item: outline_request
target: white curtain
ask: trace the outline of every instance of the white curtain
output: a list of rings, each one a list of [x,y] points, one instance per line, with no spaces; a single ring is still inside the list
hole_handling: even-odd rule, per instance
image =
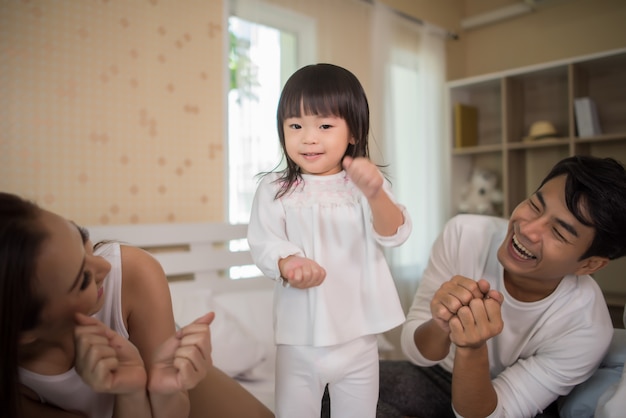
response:
[[[388,257],[405,309],[410,304],[428,259],[431,245],[439,233],[446,218],[445,207],[448,169],[445,151],[446,138],[444,130],[445,32],[426,23],[414,22],[377,2],[373,3],[372,57],[372,71],[375,86],[372,99],[384,103],[384,113],[372,116],[372,126],[380,126],[379,132],[384,132],[384,139],[376,141],[383,143],[384,161],[389,164],[386,171],[392,182],[394,194],[399,201],[407,207],[413,222],[413,232],[407,243],[400,247],[388,251]]]

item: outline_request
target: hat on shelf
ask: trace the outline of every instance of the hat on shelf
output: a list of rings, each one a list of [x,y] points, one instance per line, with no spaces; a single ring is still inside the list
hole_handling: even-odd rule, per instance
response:
[[[529,142],[538,140],[558,138],[557,132],[554,126],[551,122],[547,121],[537,121],[532,123],[529,131],[529,135],[523,138],[523,142]]]

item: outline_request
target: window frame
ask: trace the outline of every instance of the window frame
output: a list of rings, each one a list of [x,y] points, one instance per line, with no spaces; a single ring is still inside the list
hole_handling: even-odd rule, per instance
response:
[[[316,62],[317,52],[317,27],[316,20],[305,15],[270,4],[254,0],[229,0],[224,10],[223,22],[225,28],[229,28],[229,17],[234,16],[247,21],[277,29],[281,31],[294,33],[297,44],[295,68],[299,68],[305,65]],[[223,128],[224,134],[223,146],[224,152],[224,178],[225,183],[224,192],[225,219],[230,222],[230,210],[231,206],[230,195],[230,188],[231,184],[229,172],[230,151],[229,146],[229,104],[228,99],[230,80],[228,65],[224,65],[224,87],[223,102],[225,107]],[[288,64],[281,62],[282,87],[292,72],[285,69]],[[224,62],[228,63],[229,45],[229,36],[225,36],[224,43]]]

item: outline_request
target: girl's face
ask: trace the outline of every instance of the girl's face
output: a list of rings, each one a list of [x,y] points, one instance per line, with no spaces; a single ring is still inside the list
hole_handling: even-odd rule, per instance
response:
[[[330,175],[338,173],[342,170],[342,160],[349,144],[354,144],[354,139],[349,130],[346,122],[343,118],[334,116],[305,115],[303,110],[300,117],[293,117],[285,119],[283,125],[286,151],[290,159],[299,166],[303,174],[324,175]]]
[[[50,335],[63,329],[74,328],[74,315],[77,311],[87,315],[93,314],[103,307],[103,282],[112,267],[104,258],[93,255],[93,246],[87,235],[86,231],[80,229],[73,223],[57,215],[47,211],[42,211],[41,220],[49,235],[42,245],[41,252],[37,260],[37,276],[33,282],[34,290],[44,301],[38,333]]]

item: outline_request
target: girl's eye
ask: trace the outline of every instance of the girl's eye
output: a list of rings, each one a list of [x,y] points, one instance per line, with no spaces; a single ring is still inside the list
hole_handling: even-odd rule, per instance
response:
[[[295,129],[300,129],[301,127],[301,125],[297,124],[292,124],[288,125],[290,127],[288,128]]]
[[[80,288],[81,291],[86,289],[89,285],[91,283],[92,277],[91,273],[87,271],[84,271],[83,275],[83,279],[81,283]]]
[[[330,129],[331,127],[331,125],[325,124],[326,125],[322,125],[319,127],[323,130]]]
[[[529,204],[533,210],[537,212],[539,211],[539,207],[531,200],[529,198]]]

